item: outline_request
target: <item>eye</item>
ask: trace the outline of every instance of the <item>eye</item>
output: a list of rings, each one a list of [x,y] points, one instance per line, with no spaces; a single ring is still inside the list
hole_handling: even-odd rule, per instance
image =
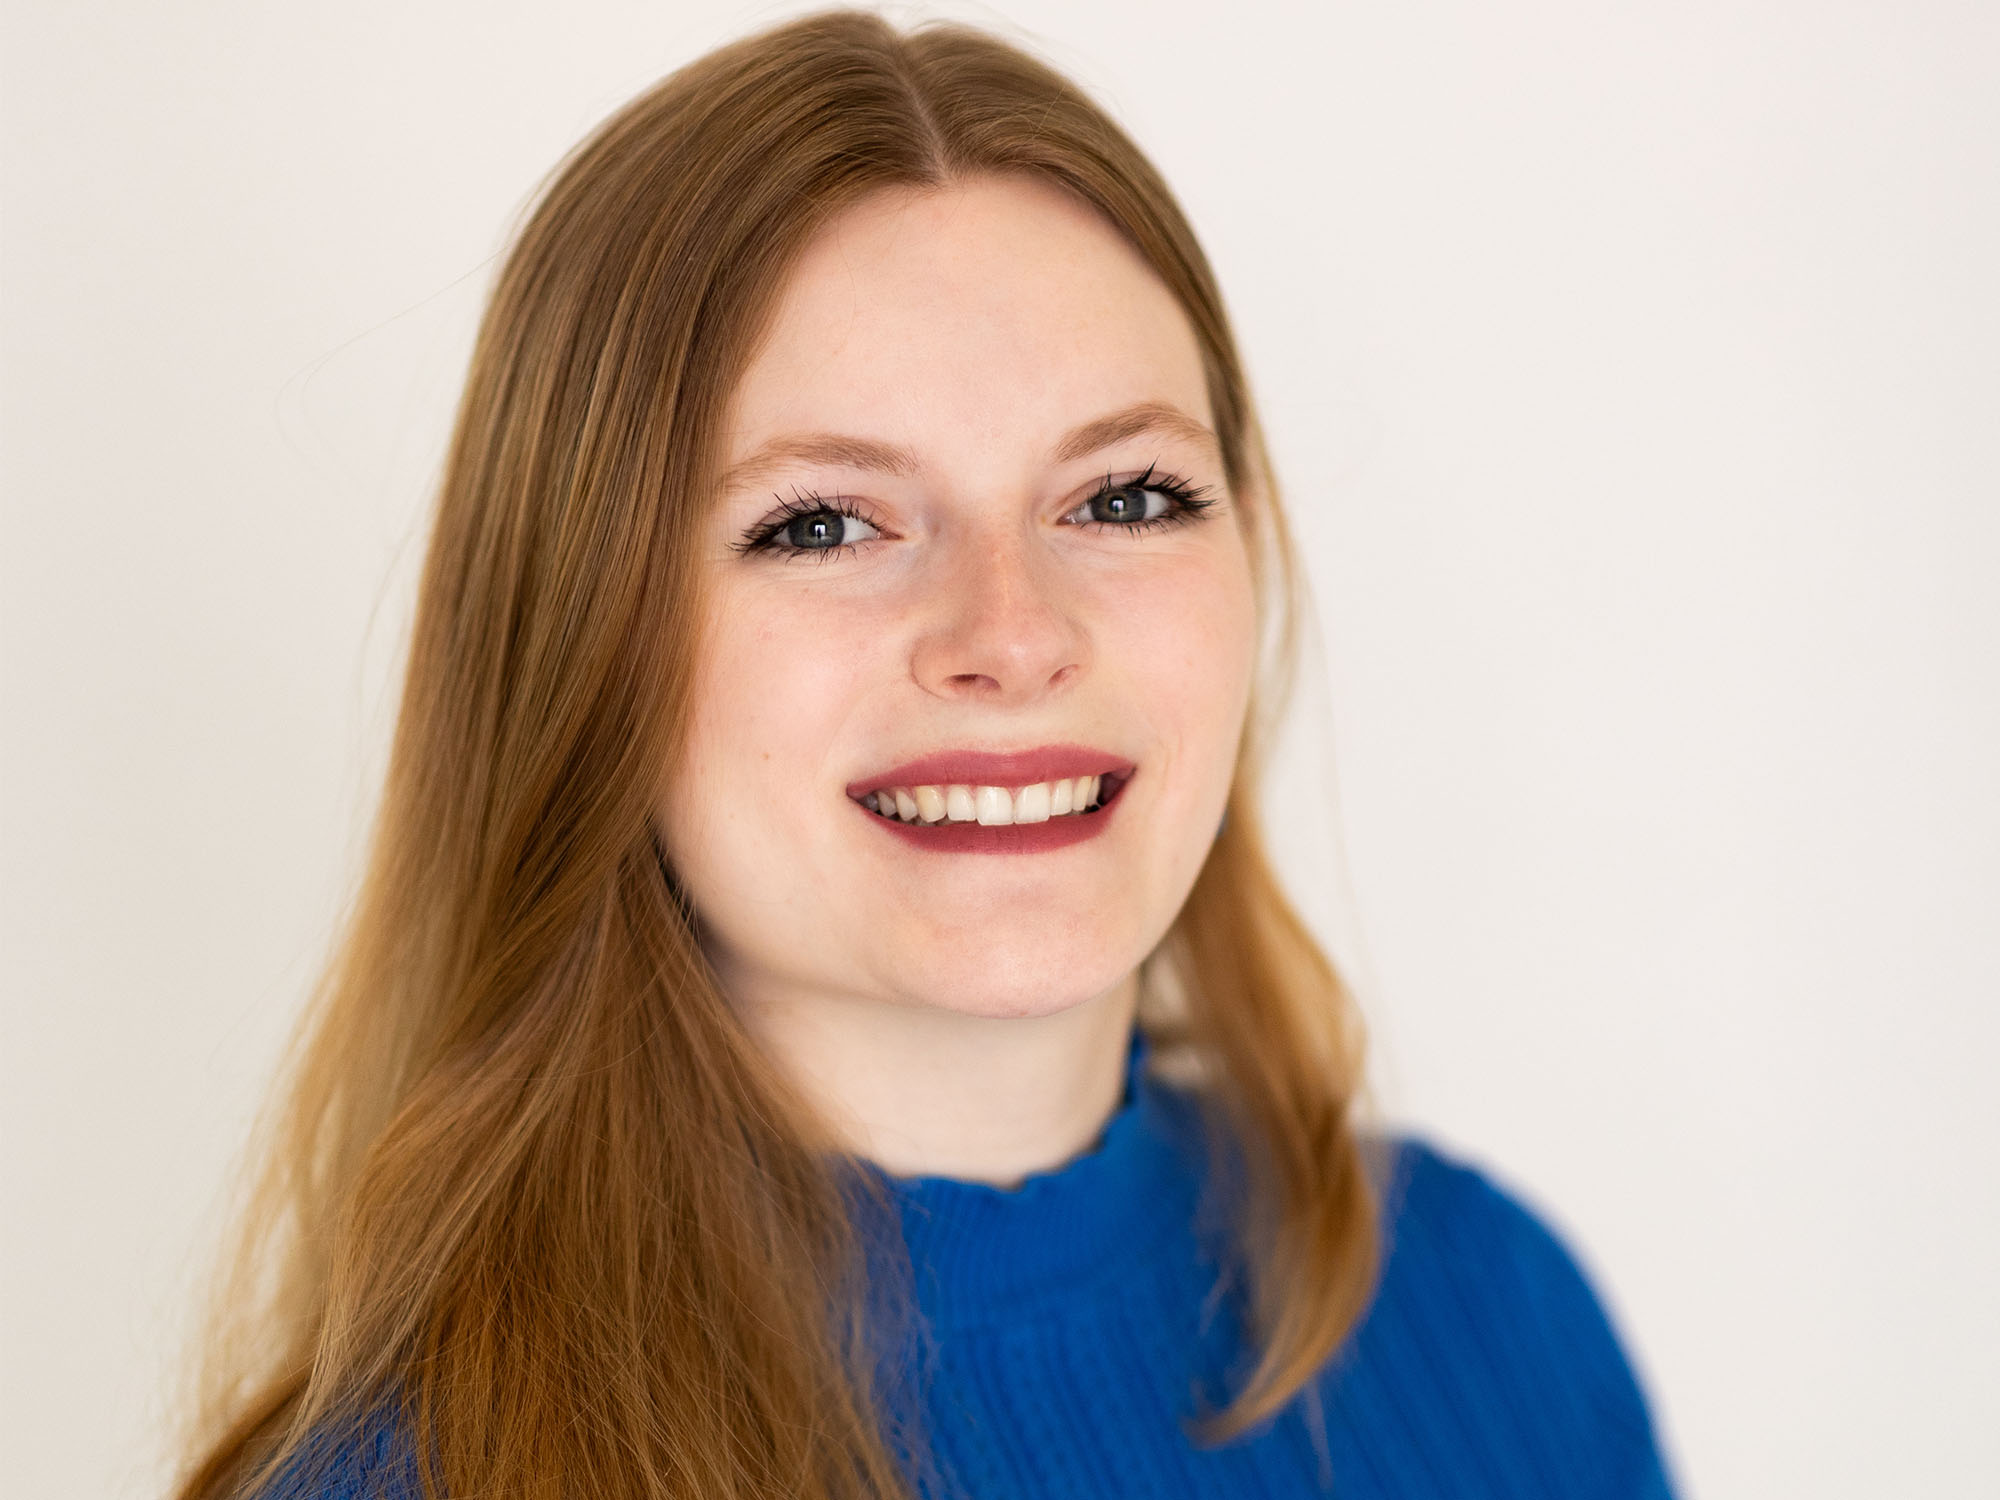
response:
[[[810,558],[818,563],[880,534],[873,524],[855,512],[841,496],[830,500],[795,491],[792,499],[782,501],[779,513],[753,529],[741,542],[731,545],[740,553],[768,552],[783,556],[788,561]]]
[[[1084,517],[1074,524],[1096,527],[1104,531],[1145,532],[1194,520],[1215,501],[1206,497],[1206,487],[1196,487],[1174,474],[1156,474],[1151,465],[1142,475],[1119,481],[1107,475],[1101,488],[1069,515]]]

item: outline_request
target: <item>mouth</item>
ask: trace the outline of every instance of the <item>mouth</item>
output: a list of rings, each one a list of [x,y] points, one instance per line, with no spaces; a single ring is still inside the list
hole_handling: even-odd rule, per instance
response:
[[[1046,747],[1042,750],[1007,755],[957,754],[928,757],[849,786],[849,796],[874,825],[906,847],[929,854],[1019,854],[1052,851],[1104,835],[1138,767],[1113,755],[1071,747]]]
[[[1003,827],[1088,818],[1102,814],[1132,777],[1131,769],[1012,785],[947,782],[883,786],[854,799],[874,816],[885,821],[914,826],[963,825]]]
[[[866,795],[899,787],[907,790],[926,785],[943,788],[958,784],[972,788],[992,787],[1015,791],[1037,784],[1094,776],[1129,777],[1136,767],[1131,761],[1112,752],[1081,744],[1061,743],[1014,751],[951,749],[933,752],[883,770],[846,785],[847,794],[858,801]]]

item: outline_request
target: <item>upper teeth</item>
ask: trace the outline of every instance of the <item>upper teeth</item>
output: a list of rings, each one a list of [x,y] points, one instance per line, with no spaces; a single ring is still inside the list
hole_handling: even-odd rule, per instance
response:
[[[958,784],[883,788],[861,799],[873,811],[908,822],[975,821],[984,825],[1031,823],[1087,809],[1098,799],[1103,776],[1092,775],[1014,788]]]

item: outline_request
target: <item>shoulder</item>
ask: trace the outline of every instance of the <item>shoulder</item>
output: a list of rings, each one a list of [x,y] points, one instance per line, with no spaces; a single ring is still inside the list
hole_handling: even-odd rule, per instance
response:
[[[1594,1283],[1570,1243],[1539,1207],[1493,1172],[1422,1135],[1406,1132],[1382,1138],[1383,1221],[1387,1246],[1391,1253],[1399,1246],[1422,1256],[1430,1267],[1458,1278],[1469,1274],[1558,1312],[1603,1315]]]
[[[1499,1176],[1418,1133],[1394,1132],[1371,1138],[1382,1207],[1383,1269],[1375,1304],[1364,1323],[1361,1342],[1391,1361],[1415,1348],[1441,1377],[1439,1396],[1462,1408],[1483,1408],[1502,1424],[1580,1457],[1587,1450],[1607,1477],[1602,1494],[1664,1496],[1670,1493],[1646,1394],[1589,1268],[1549,1217]]]
[[[1563,1364],[1571,1378],[1616,1404],[1626,1403],[1631,1372],[1594,1279],[1564,1234],[1532,1202],[1489,1170],[1418,1133],[1403,1133],[1384,1138],[1382,1216],[1384,1247],[1383,1296],[1428,1297],[1437,1316],[1454,1316],[1466,1335],[1505,1335],[1513,1349]]]

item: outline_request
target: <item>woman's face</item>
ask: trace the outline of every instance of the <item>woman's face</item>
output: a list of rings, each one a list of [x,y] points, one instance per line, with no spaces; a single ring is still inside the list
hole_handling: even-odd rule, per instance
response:
[[[724,438],[724,481],[699,538],[713,614],[698,659],[687,761],[660,808],[663,839],[729,997],[751,1008],[859,1000],[993,1017],[1045,1016],[1117,990],[1168,929],[1210,849],[1230,784],[1254,666],[1256,623],[1246,543],[1224,478],[1196,338],[1178,303],[1135,252],[1087,207],[1032,179],[985,179],[939,192],[882,191],[829,224],[797,264],[769,335],[737,391]],[[1108,805],[1081,814],[1056,810],[1092,772]],[[1201,508],[1183,515],[1175,483]]]

